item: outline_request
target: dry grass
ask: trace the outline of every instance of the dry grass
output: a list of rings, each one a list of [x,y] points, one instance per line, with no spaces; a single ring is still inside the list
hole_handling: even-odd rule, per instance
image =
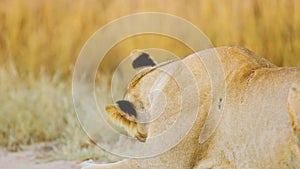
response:
[[[31,0],[27,1],[17,0],[2,0],[0,3],[0,16],[1,20],[0,29],[0,63],[7,63],[10,59],[16,63],[18,71],[26,73],[31,72],[39,72],[41,67],[44,67],[47,72],[53,73],[59,68],[63,73],[70,72],[70,65],[73,65],[80,50],[87,38],[100,27],[109,22],[122,16],[137,12],[154,11],[171,13],[187,19],[204,31],[211,40],[215,46],[228,45],[240,45],[251,49],[257,53],[266,57],[278,65],[300,65],[299,57],[300,51],[300,0],[294,0],[289,1],[283,0],[268,0],[264,1],[254,0],[232,0],[218,1],[214,0],[206,1],[186,1],[180,0],[175,2],[169,0],[162,2],[158,0],[146,1],[126,1],[116,0],[112,1],[80,0],[75,2],[68,0]],[[174,45],[168,40],[163,40],[163,42],[158,42],[156,38],[148,39],[146,45],[143,39],[133,40],[122,47],[122,49],[150,46],[154,44],[168,49]],[[119,51],[114,54],[124,56],[124,51]]]
[[[11,63],[4,68],[0,68],[0,91],[1,95],[0,100],[2,104],[0,108],[0,145],[5,146],[12,151],[16,151],[26,149],[26,145],[42,142],[51,142],[51,153],[44,157],[52,159],[79,159],[83,160],[92,158],[104,160],[113,160],[115,158],[106,154],[93,145],[79,125],[73,106],[72,102],[70,86],[70,80],[62,80],[60,74],[50,76],[41,71],[39,75],[35,76],[28,76],[25,83],[17,72],[14,65]]]
[[[6,146],[12,150],[17,150],[23,145],[46,141],[53,141],[61,144],[61,154],[67,158],[71,155],[78,154],[75,158],[89,154],[90,143],[78,125],[73,108],[71,96],[70,77],[77,56],[86,39],[100,27],[112,20],[136,12],[154,11],[170,13],[187,19],[205,32],[215,46],[230,45],[239,45],[244,46],[267,58],[276,64],[282,66],[300,66],[300,0],[267,0],[263,1],[255,0],[238,0],[174,1],[169,0],[165,1],[154,0],[150,1],[127,1],[115,0],[111,1],[81,0],[77,1],[65,0],[0,0],[0,123],[0,145]],[[119,44],[108,54],[110,58],[127,56],[130,51],[135,48],[156,47],[167,49],[180,56],[185,56],[190,52],[172,39],[161,37],[145,37],[132,38],[124,41]],[[111,58],[104,66],[108,67],[113,64]]]

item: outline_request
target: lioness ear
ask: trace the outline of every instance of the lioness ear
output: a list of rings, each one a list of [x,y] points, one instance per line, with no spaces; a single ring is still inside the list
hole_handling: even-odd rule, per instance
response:
[[[139,50],[137,50],[131,53],[132,60],[133,58],[132,67],[135,69],[140,69],[146,67],[150,67],[148,66],[152,67],[156,65],[155,61],[151,58],[149,54]]]
[[[119,100],[121,101],[117,101],[118,106],[121,111],[119,112],[122,116],[131,121],[136,121],[137,113],[135,109],[132,104],[128,101],[124,100]]]
[[[122,100],[117,102],[117,105],[109,105],[106,107],[106,111],[114,124],[119,125],[119,126],[124,128],[130,136],[134,137],[143,142],[146,140],[147,136],[147,134],[145,130],[141,130],[144,129],[143,124],[137,123],[136,117],[137,119],[137,113],[133,106],[130,102],[125,100]]]

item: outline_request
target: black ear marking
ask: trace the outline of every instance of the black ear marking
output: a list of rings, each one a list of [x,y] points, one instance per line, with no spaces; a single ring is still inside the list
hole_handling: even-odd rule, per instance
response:
[[[128,114],[130,116],[134,116],[135,118],[137,117],[137,113],[136,111],[130,102],[125,100],[121,100],[116,102],[117,103],[119,108],[124,112]]]
[[[133,61],[132,66],[135,69],[142,67],[149,66],[154,66],[156,65],[154,61],[149,57],[149,54],[142,52],[144,53],[142,53]]]

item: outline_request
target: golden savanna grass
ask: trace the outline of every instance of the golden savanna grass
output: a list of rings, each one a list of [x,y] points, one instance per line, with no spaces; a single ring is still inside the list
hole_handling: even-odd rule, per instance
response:
[[[222,1],[214,0],[175,1],[167,0],[136,1],[114,0],[110,1],[80,0],[76,1],[66,0],[0,0],[0,144],[12,150],[19,150],[24,145],[47,141],[55,142],[59,145],[61,158],[90,158],[92,153],[88,153],[93,147],[78,124],[72,103],[71,90],[71,80],[72,70],[80,50],[87,39],[100,27],[117,18],[137,12],[165,12],[185,18],[195,25],[205,33],[215,46],[242,45],[280,66],[300,66],[300,0],[226,0]],[[151,35],[131,37],[116,45],[108,54],[107,61],[103,66],[108,72],[114,69],[117,63],[112,62],[117,58],[122,58],[128,55],[131,50],[138,48],[162,48],[170,51],[182,57],[188,55],[191,51],[187,49],[181,44],[173,39]]]

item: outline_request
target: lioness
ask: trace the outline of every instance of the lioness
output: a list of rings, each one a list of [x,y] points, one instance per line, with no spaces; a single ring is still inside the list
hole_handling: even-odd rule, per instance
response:
[[[178,168],[182,169],[231,168],[247,169],[286,168],[300,168],[300,68],[280,68],[242,47],[220,47],[199,52],[177,61],[156,65],[151,60],[144,63],[150,63],[150,67],[142,69],[138,75],[134,78],[129,86],[124,100],[115,105],[107,105],[106,110],[113,122],[124,127],[130,135],[147,144],[147,139],[168,129],[176,120],[177,115],[180,111],[180,92],[175,80],[168,78],[163,79],[164,83],[157,83],[157,79],[165,74],[159,68],[182,61],[192,72],[199,91],[198,115],[190,131],[180,143],[168,151],[155,157],[139,159],[129,159],[111,164],[91,164],[83,169],[138,169],[142,168],[149,169],[172,169]],[[211,56],[217,54],[224,71],[224,78],[214,83],[226,84],[226,98],[213,97],[210,77],[202,60],[209,60]],[[140,115],[147,113],[151,116],[153,110],[160,108],[160,101],[154,102],[148,97],[150,91],[156,84],[163,92],[165,97],[157,97],[158,100],[163,98],[167,100],[163,113],[156,119],[148,124],[139,122]],[[200,143],[201,132],[207,119],[209,110],[216,111],[222,110],[223,114],[217,124],[207,124],[218,127],[208,139]],[[213,101],[220,102],[220,106],[210,108]],[[180,73],[181,67],[175,67],[174,75]],[[146,64],[135,64],[135,68],[148,65]],[[192,79],[183,79],[188,82]],[[189,116],[188,112],[185,116]]]

